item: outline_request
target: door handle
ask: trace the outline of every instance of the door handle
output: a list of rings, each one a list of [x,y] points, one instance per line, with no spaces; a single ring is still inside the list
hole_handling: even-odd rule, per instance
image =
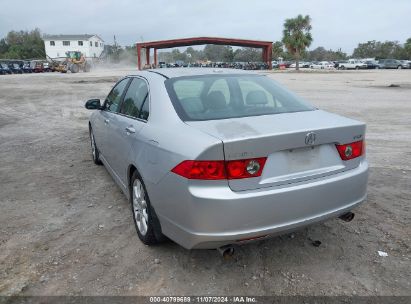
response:
[[[109,119],[104,119],[104,123],[107,124],[109,123]]]
[[[126,133],[131,134],[131,133],[135,133],[136,131],[133,127],[129,126],[131,127],[126,127],[125,129]]]

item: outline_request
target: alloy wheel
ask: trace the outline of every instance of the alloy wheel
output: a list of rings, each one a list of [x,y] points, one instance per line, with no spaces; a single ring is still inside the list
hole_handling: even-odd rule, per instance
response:
[[[146,235],[148,228],[148,211],[145,192],[143,185],[139,179],[135,179],[133,185],[132,197],[133,207],[134,217],[139,231],[143,236]]]

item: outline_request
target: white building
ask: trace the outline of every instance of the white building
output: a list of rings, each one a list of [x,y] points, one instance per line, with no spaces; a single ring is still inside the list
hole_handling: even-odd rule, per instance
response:
[[[66,57],[66,51],[79,51],[85,55],[85,57],[99,57],[103,51],[104,47],[104,41],[97,35],[93,35],[86,34],[82,35],[45,35],[43,38],[45,45],[45,51],[47,55],[52,58]]]

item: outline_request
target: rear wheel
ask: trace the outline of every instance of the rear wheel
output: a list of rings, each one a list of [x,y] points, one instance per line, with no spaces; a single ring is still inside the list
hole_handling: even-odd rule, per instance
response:
[[[354,68],[357,70],[359,70],[359,67],[357,66]]]
[[[402,66],[400,65],[396,68],[398,69],[402,69]]]
[[[161,231],[161,227],[159,221],[155,212],[151,205],[145,186],[140,175],[135,171],[131,178],[130,193],[130,200],[135,227],[139,238],[144,244],[149,245],[153,245],[162,242],[165,238]]]

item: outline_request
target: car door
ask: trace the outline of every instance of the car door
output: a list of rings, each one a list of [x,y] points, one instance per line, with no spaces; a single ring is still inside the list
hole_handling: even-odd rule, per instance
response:
[[[126,88],[130,80],[128,77],[119,81],[113,88],[108,95],[104,102],[103,109],[98,117],[95,122],[96,126],[94,131],[95,133],[97,147],[99,148],[100,152],[104,159],[108,164],[111,169],[113,160],[112,157],[113,153],[113,149],[112,144],[110,140],[113,130],[120,107],[120,103],[124,94]]]
[[[133,77],[123,98],[119,113],[115,120],[115,124],[112,125],[113,131],[110,138],[110,141],[113,148],[112,163],[113,169],[121,180],[122,183],[125,187],[127,184],[127,173],[129,165],[132,164],[136,154],[140,153],[141,147],[139,135],[140,132],[145,125],[148,118],[149,94],[148,85],[145,79],[137,77]]]

